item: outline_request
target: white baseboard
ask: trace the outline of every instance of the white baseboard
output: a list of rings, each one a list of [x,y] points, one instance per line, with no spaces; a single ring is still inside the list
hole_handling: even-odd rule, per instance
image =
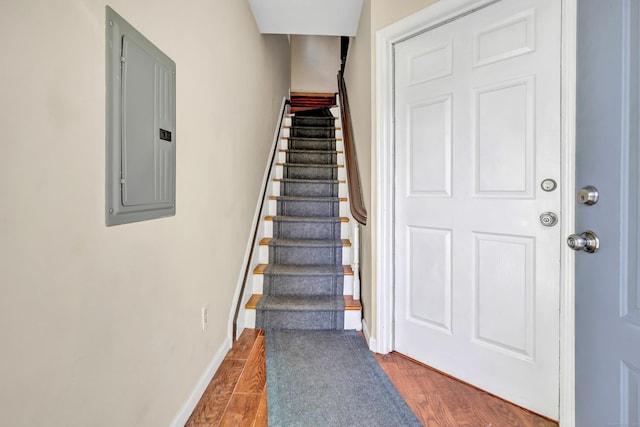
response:
[[[375,339],[376,338],[371,337],[370,331],[369,330],[365,319],[363,317],[362,322],[362,331],[364,335],[366,341],[370,350],[374,352],[377,352],[377,343]]]
[[[222,345],[195,386],[187,401],[183,406],[170,425],[170,427],[183,427],[188,420],[204,392],[218,369],[231,346],[231,339],[227,338]]]

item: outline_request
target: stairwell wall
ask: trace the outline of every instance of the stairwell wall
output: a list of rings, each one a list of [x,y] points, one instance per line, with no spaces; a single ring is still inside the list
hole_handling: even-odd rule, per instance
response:
[[[340,37],[336,36],[302,35],[291,35],[291,92],[309,92],[334,93],[338,91],[336,75],[340,67]]]
[[[177,62],[177,216],[107,228],[105,220],[105,0],[31,1],[0,1],[0,47],[4,57],[0,82],[2,129],[0,172],[0,339],[2,346],[0,370],[0,426],[168,426],[181,410],[217,353],[229,346],[228,320],[256,203],[281,101],[288,92],[290,80],[290,52],[287,36],[264,36],[259,33],[247,2],[234,0],[180,2],[176,0],[113,0],[108,4]],[[201,306],[209,306],[209,325],[204,332],[201,328]]]
[[[368,225],[361,228],[361,286],[364,320],[371,338],[375,339],[377,333],[376,328],[376,238],[377,204],[376,197],[378,177],[376,175],[376,164],[377,158],[375,137],[376,133],[376,68],[375,39],[377,31],[436,2],[438,0],[410,0],[399,2],[391,0],[364,0],[357,35],[350,41],[345,77],[353,120],[353,129],[366,207],[368,212]]]

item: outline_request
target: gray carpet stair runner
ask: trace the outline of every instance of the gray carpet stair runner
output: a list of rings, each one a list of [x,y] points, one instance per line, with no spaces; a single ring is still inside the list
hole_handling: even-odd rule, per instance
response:
[[[339,216],[338,172],[334,118],[328,108],[297,113],[293,118],[280,188],[280,195],[277,199],[277,215],[273,219],[273,237],[269,244],[269,263],[264,271],[263,294],[256,306],[256,328],[264,329],[340,330],[344,328],[344,306],[343,289],[344,273],[342,262],[341,220]]]

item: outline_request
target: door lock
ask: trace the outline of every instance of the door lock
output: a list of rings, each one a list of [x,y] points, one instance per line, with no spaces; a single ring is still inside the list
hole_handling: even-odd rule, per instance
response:
[[[582,250],[588,253],[593,253],[598,251],[599,247],[599,238],[594,232],[590,231],[585,231],[579,235],[575,234],[571,234],[567,239],[567,243],[570,248],[576,251]]]
[[[539,219],[542,225],[547,227],[551,227],[555,226],[558,222],[558,218],[556,214],[552,212],[545,212],[540,215]]]
[[[555,180],[548,178],[549,179],[544,179],[541,183],[541,187],[544,191],[548,192],[552,192],[553,191],[557,188],[557,184]]]
[[[582,204],[590,206],[595,205],[598,201],[599,197],[599,193],[597,188],[593,186],[586,186],[578,191],[578,202]]]

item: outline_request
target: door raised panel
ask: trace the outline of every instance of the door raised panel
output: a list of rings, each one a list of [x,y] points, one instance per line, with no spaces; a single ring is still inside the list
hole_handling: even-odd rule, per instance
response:
[[[534,155],[534,77],[504,82],[476,89],[474,107],[475,154],[476,160],[475,188],[476,194],[481,196],[526,198],[533,197]]]
[[[628,49],[628,77],[625,79],[629,94],[626,118],[627,135],[623,140],[623,169],[620,177],[623,190],[620,211],[629,213],[621,223],[620,235],[624,249],[621,254],[622,260],[621,264],[622,288],[621,312],[625,320],[640,325],[640,271],[638,267],[640,263],[640,250],[637,239],[640,228],[640,197],[638,193],[640,186],[640,125],[638,121],[640,114],[640,49]],[[631,16],[630,30],[636,28],[635,32],[627,35],[627,45],[632,46],[631,37],[638,37],[637,25],[640,20],[640,8],[636,7],[636,11]]]
[[[480,66],[515,57],[535,51],[535,9],[518,14],[477,32],[474,36],[474,66]]]
[[[440,98],[408,106],[409,110],[407,117],[410,122],[408,126],[409,133],[408,137],[407,164],[411,166],[408,171],[408,187],[411,196],[451,196],[451,153],[452,133],[451,110],[451,94]]]
[[[621,401],[621,417],[622,425],[635,426],[640,425],[640,369],[637,368],[623,361],[622,365],[621,382],[622,386]]]
[[[407,227],[409,284],[406,299],[408,320],[415,322],[447,332],[451,332],[451,291],[452,287],[451,236],[453,231],[419,227]]]
[[[420,84],[452,74],[453,70],[452,55],[452,42],[448,43],[428,50],[429,51],[418,53],[409,59],[409,86]]]
[[[534,251],[535,239],[531,237],[510,236],[480,233],[474,233],[475,245],[475,339],[495,349],[523,358],[532,359],[534,352],[533,344],[534,306]]]

